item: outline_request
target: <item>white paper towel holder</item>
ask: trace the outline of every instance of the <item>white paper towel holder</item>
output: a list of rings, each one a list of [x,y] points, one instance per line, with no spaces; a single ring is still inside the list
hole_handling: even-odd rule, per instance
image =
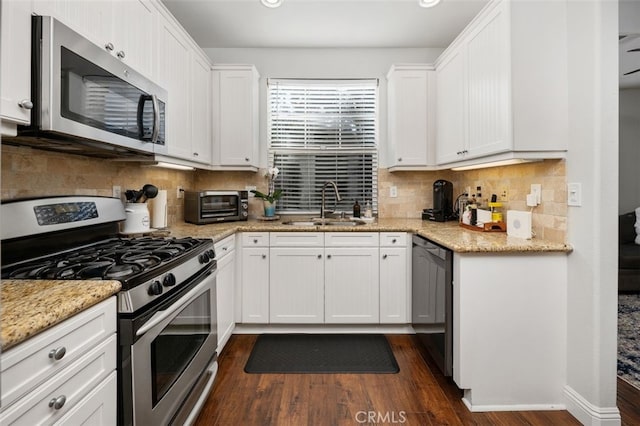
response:
[[[158,190],[157,196],[151,200],[152,206],[152,219],[151,223],[152,227],[158,229],[162,229],[167,227],[168,208],[167,197],[167,190]]]

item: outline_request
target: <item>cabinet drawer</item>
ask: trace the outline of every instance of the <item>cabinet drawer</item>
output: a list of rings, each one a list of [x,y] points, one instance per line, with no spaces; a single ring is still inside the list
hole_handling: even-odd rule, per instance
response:
[[[117,339],[115,333],[113,335],[38,387],[23,398],[18,400],[0,415],[0,423],[4,425],[15,424],[33,425],[38,424],[50,424],[61,418],[75,406],[116,368]],[[53,399],[61,399],[64,398],[64,405],[58,409],[49,406]]]
[[[116,333],[116,298],[112,297],[106,300],[36,336],[2,354],[1,363],[2,370],[0,379],[2,391],[1,407],[6,407],[46,379],[70,364],[109,335]],[[61,351],[63,347],[65,352],[64,356],[58,360],[49,356],[55,350]]]
[[[243,248],[244,247],[269,247],[269,232],[243,232],[241,238]]]
[[[109,376],[94,389],[78,404],[74,407],[61,419],[55,423],[55,426],[67,425],[71,426],[76,425],[82,425],[105,426],[117,424],[117,374],[114,370]]]
[[[214,248],[216,259],[220,260],[223,257],[227,254],[235,250],[235,234],[215,243]]]
[[[381,232],[380,235],[380,247],[407,247],[407,233],[397,232]]]
[[[324,233],[316,232],[272,232],[270,235],[270,247],[324,247]]]
[[[327,232],[325,235],[325,247],[379,247],[379,233],[375,232]]]

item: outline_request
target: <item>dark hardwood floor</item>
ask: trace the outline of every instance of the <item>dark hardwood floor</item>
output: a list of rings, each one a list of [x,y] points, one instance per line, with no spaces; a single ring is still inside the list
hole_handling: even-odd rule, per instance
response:
[[[219,358],[219,370],[215,385],[197,421],[195,426],[224,425],[260,426],[273,425],[311,426],[373,424],[435,425],[580,425],[567,411],[542,411],[470,413],[461,400],[461,392],[450,379],[443,376],[413,335],[387,335],[400,368],[399,374],[246,374],[243,370],[256,338],[256,335],[233,335]],[[640,391],[620,380],[618,401],[625,425],[640,424]]]

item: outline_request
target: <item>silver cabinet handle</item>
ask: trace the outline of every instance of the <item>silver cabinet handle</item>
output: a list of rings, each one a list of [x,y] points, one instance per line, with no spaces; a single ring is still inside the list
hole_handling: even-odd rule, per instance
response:
[[[327,254],[327,258],[330,259],[333,257],[329,254],[328,256]]]
[[[56,398],[53,398],[50,400],[48,405],[53,408],[57,410],[61,409],[65,404],[66,402],[66,396],[62,395]]]
[[[228,247],[223,247],[223,251],[227,251],[228,249]]]
[[[398,158],[397,162],[398,160],[398,162],[402,162],[402,158],[400,158],[402,157]]]
[[[257,244],[258,242],[257,238],[256,240],[255,238],[253,241],[254,244]]]
[[[382,257],[383,259],[387,259],[388,255],[386,254],[385,253]]]
[[[266,255],[264,254],[263,253],[261,257],[263,258],[261,259],[266,259]]]
[[[397,241],[398,240],[394,238],[393,240],[392,238],[392,244],[395,244]]]
[[[48,355],[51,359],[59,360],[63,358],[66,353],[66,349],[63,345],[62,347],[57,348],[50,351]]]
[[[248,162],[251,160],[247,157],[245,157],[245,161]]]
[[[318,259],[322,259],[322,255],[320,254],[318,254],[317,257]]]
[[[118,58],[123,59],[125,58],[125,52],[123,51],[118,51],[116,55]]]
[[[193,155],[194,156],[196,157],[200,155],[196,152],[194,152]]]
[[[104,47],[105,47],[105,49],[109,51],[113,51],[114,50],[114,46],[113,43],[109,42],[107,43],[106,43]]]
[[[22,109],[30,110],[33,108],[33,104],[30,100],[26,99],[23,99],[18,103],[19,107],[24,108]]]

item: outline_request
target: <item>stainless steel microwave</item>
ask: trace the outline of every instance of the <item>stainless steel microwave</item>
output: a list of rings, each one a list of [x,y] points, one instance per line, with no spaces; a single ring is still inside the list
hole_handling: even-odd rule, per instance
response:
[[[46,149],[104,157],[147,156],[167,153],[166,126],[167,92],[117,58],[51,17],[34,16],[32,23],[32,95],[33,103],[30,126],[19,126],[17,139],[24,144]]]
[[[227,191],[208,190],[204,191],[185,191],[184,202],[184,221],[196,224],[204,224],[228,221],[240,221],[247,220],[248,216],[248,191]]]

